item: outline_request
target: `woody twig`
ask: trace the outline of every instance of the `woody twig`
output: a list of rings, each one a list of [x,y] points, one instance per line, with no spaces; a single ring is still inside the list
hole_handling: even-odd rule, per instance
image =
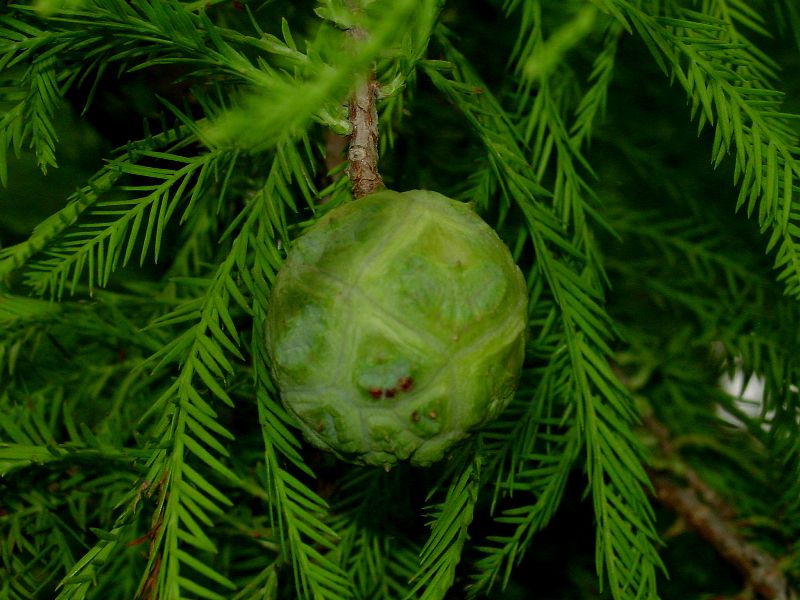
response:
[[[348,117],[352,130],[349,141],[348,157],[349,163],[347,173],[353,184],[353,195],[357,198],[370,194],[384,187],[377,167],[378,157],[378,121],[376,105],[378,87],[373,71],[367,76],[361,79],[348,103],[349,111]],[[365,40],[367,33],[362,29],[356,27],[349,30],[349,34],[354,41]]]
[[[773,556],[749,543],[736,526],[733,520],[736,514],[734,508],[726,502],[691,467],[685,466],[680,471],[687,485],[680,485],[670,476],[652,470],[650,475],[657,499],[681,518],[684,523],[709,543],[728,562],[740,571],[744,577],[747,586],[766,600],[798,600],[797,592],[790,587],[778,562]],[[668,429],[653,417],[649,415],[643,418],[643,424],[655,436],[661,456],[672,461],[681,460],[671,441]]]

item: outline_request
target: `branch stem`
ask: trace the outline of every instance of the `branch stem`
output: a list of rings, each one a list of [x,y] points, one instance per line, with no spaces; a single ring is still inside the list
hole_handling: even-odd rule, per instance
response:
[[[368,76],[361,78],[354,93],[348,102],[348,117],[352,130],[349,141],[348,157],[349,163],[347,173],[353,184],[353,195],[358,198],[368,195],[384,187],[383,182],[377,168],[378,156],[378,119],[376,105],[378,87],[374,73],[370,72]],[[361,28],[352,28],[348,33],[355,40],[364,40],[368,34]]]
[[[688,485],[681,486],[667,475],[651,471],[650,477],[658,501],[678,515],[684,523],[704,539],[729,563],[742,573],[748,586],[766,600],[797,600],[798,595],[789,585],[778,561],[774,557],[750,543],[738,530],[733,520],[736,515],[735,509],[721,498],[711,486],[694,470],[686,466],[681,471]],[[646,428],[657,438],[660,455],[672,460],[681,460],[672,442],[669,429],[651,415],[645,415],[642,420]]]
[[[663,475],[653,475],[651,478],[658,500],[678,515],[690,527],[715,548],[720,555],[743,574],[749,586],[766,600],[796,600],[797,595],[790,587],[778,562],[770,555],[751,544],[735,529],[733,524],[719,515],[712,507],[702,501],[698,493],[690,487],[681,487]]]

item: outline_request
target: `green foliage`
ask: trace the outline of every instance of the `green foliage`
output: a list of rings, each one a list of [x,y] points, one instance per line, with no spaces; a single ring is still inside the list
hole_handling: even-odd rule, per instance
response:
[[[740,584],[711,563],[685,568],[665,534],[672,518],[656,507],[648,476],[663,471],[681,481],[689,466],[735,509],[743,538],[776,557],[792,585],[800,581],[800,366],[800,167],[797,82],[787,75],[800,68],[800,12],[792,0],[508,0],[504,3],[425,0],[354,2],[181,2],[177,0],[40,0],[5,7],[0,15],[0,183],[0,251],[0,599],[168,598],[433,599],[456,597],[684,598],[723,593]],[[325,211],[352,199],[333,136],[350,130],[344,103],[358,77],[373,68],[378,79],[382,175],[390,188],[427,187],[472,203],[508,244],[527,279],[530,302],[526,363],[515,399],[499,418],[428,470],[401,465],[389,472],[347,465],[308,447],[279,401],[263,340],[270,288],[293,240]],[[68,197],[49,189],[55,170],[79,174],[89,161],[85,132],[94,126],[112,150],[88,179],[72,181]],[[553,531],[568,542],[563,585],[547,572],[531,584],[524,573],[560,550],[537,544]],[[670,464],[640,425],[641,416],[656,416],[672,433],[683,464]],[[764,383],[755,411],[719,385],[723,373]],[[584,493],[589,537],[558,520],[582,512]],[[130,99],[123,113],[110,101],[117,93]],[[345,33],[355,25],[370,33],[363,41]]]

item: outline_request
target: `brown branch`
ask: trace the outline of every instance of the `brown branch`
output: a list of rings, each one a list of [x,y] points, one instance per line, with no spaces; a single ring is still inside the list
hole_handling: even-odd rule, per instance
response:
[[[651,478],[658,500],[679,515],[683,521],[714,547],[721,556],[743,574],[749,586],[767,600],[793,600],[797,598],[796,592],[791,589],[778,563],[772,556],[749,543],[738,533],[730,522],[724,519],[703,501],[694,489],[678,486],[665,476],[652,474]]]
[[[645,415],[641,421],[656,438],[661,456],[672,461],[678,460],[681,464],[680,474],[686,480],[687,486],[679,486],[670,477],[651,471],[650,476],[658,500],[678,515],[684,523],[695,531],[704,539],[728,562],[740,571],[745,578],[747,586],[768,600],[797,600],[797,594],[789,585],[778,562],[775,558],[748,542],[732,521],[736,514],[735,509],[729,504],[691,468],[682,461],[672,443],[669,430],[651,415]]]
[[[370,194],[384,187],[377,167],[378,157],[378,121],[376,105],[378,85],[372,72],[370,75],[359,82],[353,95],[348,102],[349,111],[348,116],[352,129],[350,137],[348,154],[349,164],[347,173],[353,184],[353,195],[357,198]],[[349,29],[350,36],[355,40],[363,40],[367,34],[360,28]]]
[[[655,437],[658,442],[659,448],[663,457],[671,459],[677,459],[681,465],[681,476],[685,478],[690,488],[696,492],[704,502],[713,508],[722,517],[726,519],[736,518],[736,509],[728,503],[710,486],[704,481],[696,471],[684,463],[672,443],[669,429],[651,415],[647,415],[642,418],[642,422],[645,426]]]
[[[349,102],[349,119],[352,126],[348,154],[349,164],[347,172],[353,184],[353,194],[357,198],[370,194],[383,187],[383,183],[377,168],[378,154],[378,125],[375,104],[377,85],[374,80],[369,79],[359,86],[356,92]]]

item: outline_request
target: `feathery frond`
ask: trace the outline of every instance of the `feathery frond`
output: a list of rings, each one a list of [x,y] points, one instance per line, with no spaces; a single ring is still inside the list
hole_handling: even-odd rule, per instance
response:
[[[463,548],[468,536],[468,528],[472,520],[480,485],[482,455],[479,441],[462,448],[450,467],[450,481],[443,500],[429,508],[432,519],[430,524],[431,532],[420,553],[418,570],[412,579],[414,586],[406,598],[413,598],[416,591],[421,591],[420,600],[438,600],[443,598],[454,582],[456,567],[461,559]]]
[[[781,109],[783,94],[770,85],[775,77],[775,63],[735,28],[742,25],[757,32],[764,30],[759,15],[742,2],[713,2],[718,11],[700,12],[681,9],[674,18],[645,13],[622,0],[613,0],[613,4],[624,14],[647,44],[659,64],[685,89],[691,100],[691,115],[697,118],[699,131],[708,123],[714,126],[713,162],[716,167],[732,152],[735,159],[734,182],[740,186],[736,210],[745,206],[748,217],[756,213],[761,230],[770,232],[767,251],[776,250],[775,268],[779,270],[778,278],[785,283],[787,294],[800,297],[800,245],[797,210],[794,192],[800,171],[800,159],[797,155],[798,131],[792,116]]]

